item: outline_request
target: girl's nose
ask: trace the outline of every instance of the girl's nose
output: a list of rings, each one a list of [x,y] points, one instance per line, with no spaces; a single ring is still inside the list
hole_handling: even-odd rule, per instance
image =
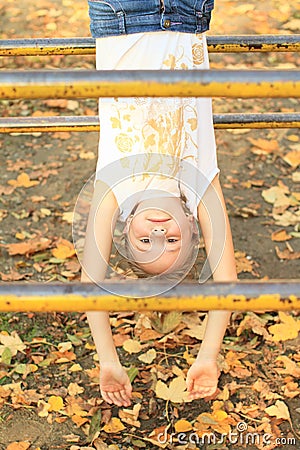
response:
[[[161,227],[155,227],[152,231],[152,233],[150,234],[159,235],[163,234],[165,235],[167,231],[165,228]]]

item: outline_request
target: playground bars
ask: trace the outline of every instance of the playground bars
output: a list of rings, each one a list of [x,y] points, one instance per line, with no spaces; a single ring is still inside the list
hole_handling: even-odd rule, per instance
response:
[[[293,310],[300,309],[300,281],[294,280],[251,281],[227,282],[209,282],[202,284],[191,282],[184,282],[167,291],[168,285],[155,283],[155,288],[160,287],[162,294],[150,297],[154,285],[141,280],[125,281],[111,281],[103,282],[100,287],[93,284],[79,283],[42,284],[36,283],[6,283],[0,284],[0,311],[36,311],[40,312],[53,311],[66,311],[64,312],[97,310],[124,311],[132,310],[141,311],[166,311],[175,310],[180,311],[205,310]],[[109,293],[122,291],[122,296]]]
[[[4,40],[0,41],[0,56],[31,56],[54,55],[90,55],[95,53],[95,40],[91,38],[57,38],[55,39],[22,39]],[[248,35],[240,36],[236,35],[230,36],[207,36],[208,51],[212,53],[221,53],[228,52],[232,53],[241,52],[295,52],[300,50],[300,35],[294,34],[292,35]]]

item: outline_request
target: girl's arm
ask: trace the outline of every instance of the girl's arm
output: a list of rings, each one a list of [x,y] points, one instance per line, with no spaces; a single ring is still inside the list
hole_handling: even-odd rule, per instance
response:
[[[219,180],[219,176],[216,176],[207,190],[203,198],[198,207],[198,218],[203,236],[205,245],[206,251],[209,256],[209,261],[214,281],[237,281],[237,275],[232,236],[224,198]],[[216,358],[219,352],[230,316],[230,312],[224,311],[210,311],[208,315],[208,321],[204,339],[198,357],[201,357],[206,355],[212,358]]]
[[[103,194],[107,189],[105,185],[98,181],[96,183],[89,215],[86,233],[82,269],[81,281],[99,283],[104,280],[111,251],[112,243],[113,219],[118,207],[114,194],[109,189],[107,195],[102,199]],[[99,357],[100,363],[108,361],[119,362],[115,347],[113,343],[109,320],[109,314],[106,312],[88,312],[87,316]]]
[[[114,194],[104,185],[98,181],[95,187],[86,231],[81,280],[83,282],[89,282],[98,283],[102,282],[105,278],[107,267],[111,252],[112,242],[112,235],[114,227],[114,221],[118,207]],[[126,372],[121,365],[114,343],[109,318],[109,313],[105,311],[87,312],[87,317],[99,359],[100,365],[100,388],[102,396],[106,402],[115,404],[119,406],[129,406],[132,388]],[[104,191],[108,193],[102,199]]]
[[[213,279],[216,281],[233,281],[237,280],[237,275],[231,231],[223,195],[218,176],[211,183],[198,207],[198,218],[202,232],[210,266],[213,273]],[[209,311],[208,316],[208,320],[202,344],[195,361],[188,371],[187,378],[187,386],[191,399],[206,397],[212,395],[217,388],[219,373],[217,363],[217,359],[230,317],[231,313],[227,311]]]

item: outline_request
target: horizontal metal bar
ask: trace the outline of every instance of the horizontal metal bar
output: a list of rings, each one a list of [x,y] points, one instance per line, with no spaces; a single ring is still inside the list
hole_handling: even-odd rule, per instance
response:
[[[195,70],[153,71],[149,70],[141,71],[99,71],[95,70],[65,71],[54,71],[0,71],[0,98],[6,99],[29,98],[84,98],[144,96],[149,97],[190,97],[194,96],[205,97],[237,97],[242,98],[265,97],[300,97],[300,70],[294,70]]]
[[[300,113],[277,113],[255,114],[250,113],[248,114],[231,114],[222,114],[214,115],[214,125],[216,129],[236,129],[243,128],[247,129],[282,128],[296,128],[300,127]]]
[[[99,116],[43,116],[41,117],[14,117],[0,118],[0,133],[23,133],[46,132],[68,131],[77,132],[82,132],[99,131]],[[231,114],[214,114],[213,118],[215,129],[260,128],[296,128],[300,127],[300,113],[281,113],[259,114]]]
[[[181,311],[204,310],[295,310],[300,309],[300,280],[240,281],[235,283],[213,282],[202,284],[187,282],[178,285],[167,291],[167,286],[163,283],[159,284],[160,290],[163,294],[153,297],[149,296],[153,290],[153,283],[148,283],[143,280],[132,281],[104,282],[103,289],[93,284],[73,283],[50,284],[18,283],[0,283],[0,311],[66,311],[89,311],[94,310],[126,311],[130,310],[145,311],[151,311],[156,310],[165,311],[176,310]],[[109,292],[122,292],[122,296],[117,296]]]
[[[82,38],[77,38],[32,39],[20,39],[4,40],[0,41],[0,56],[32,56],[55,55],[90,55],[95,53],[95,40],[91,38]],[[292,52],[300,50],[300,35],[295,34],[291,35],[247,35],[217,36],[207,36],[208,51],[213,53],[236,52]]]

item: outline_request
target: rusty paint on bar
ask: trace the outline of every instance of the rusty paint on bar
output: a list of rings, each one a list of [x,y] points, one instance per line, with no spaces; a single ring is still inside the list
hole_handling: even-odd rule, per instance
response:
[[[0,133],[25,133],[70,131],[73,132],[98,132],[100,128],[98,116],[45,116],[41,117],[14,117],[0,118]],[[296,113],[245,114],[231,114],[215,114],[213,115],[215,129],[236,129],[245,128],[252,129],[257,128],[261,129],[268,128],[300,128],[300,114]]]
[[[159,296],[150,297],[152,286],[140,281],[112,282],[103,283],[104,289],[91,284],[74,283],[48,284],[4,283],[0,285],[0,310],[4,312],[9,311],[63,311],[67,312],[96,310],[125,311],[133,310],[140,311],[151,311],[156,310],[165,311],[176,310],[181,311],[206,310],[238,310],[242,311],[253,310],[295,310],[300,309],[300,280],[271,280],[267,282],[259,281],[241,281],[234,283],[225,283],[209,282],[205,284],[189,283],[183,283],[164,293],[164,283],[160,284],[163,293]],[[122,296],[111,294],[117,286],[120,292],[120,283],[122,287]]]
[[[91,55],[95,54],[95,40],[91,38],[64,38],[44,39],[24,39],[0,40],[0,56],[35,56],[58,55]],[[208,51],[213,53],[259,52],[296,52],[300,50],[300,35],[293,34],[291,35],[254,35],[212,36],[207,36]]]
[[[248,98],[258,97],[262,98],[269,97],[283,98],[288,97],[300,97],[300,71],[294,70],[251,70],[237,71],[233,70],[173,71],[105,71],[89,70],[89,71],[0,71],[0,98],[6,99],[29,98],[86,98],[140,96],[166,97],[181,96]]]

